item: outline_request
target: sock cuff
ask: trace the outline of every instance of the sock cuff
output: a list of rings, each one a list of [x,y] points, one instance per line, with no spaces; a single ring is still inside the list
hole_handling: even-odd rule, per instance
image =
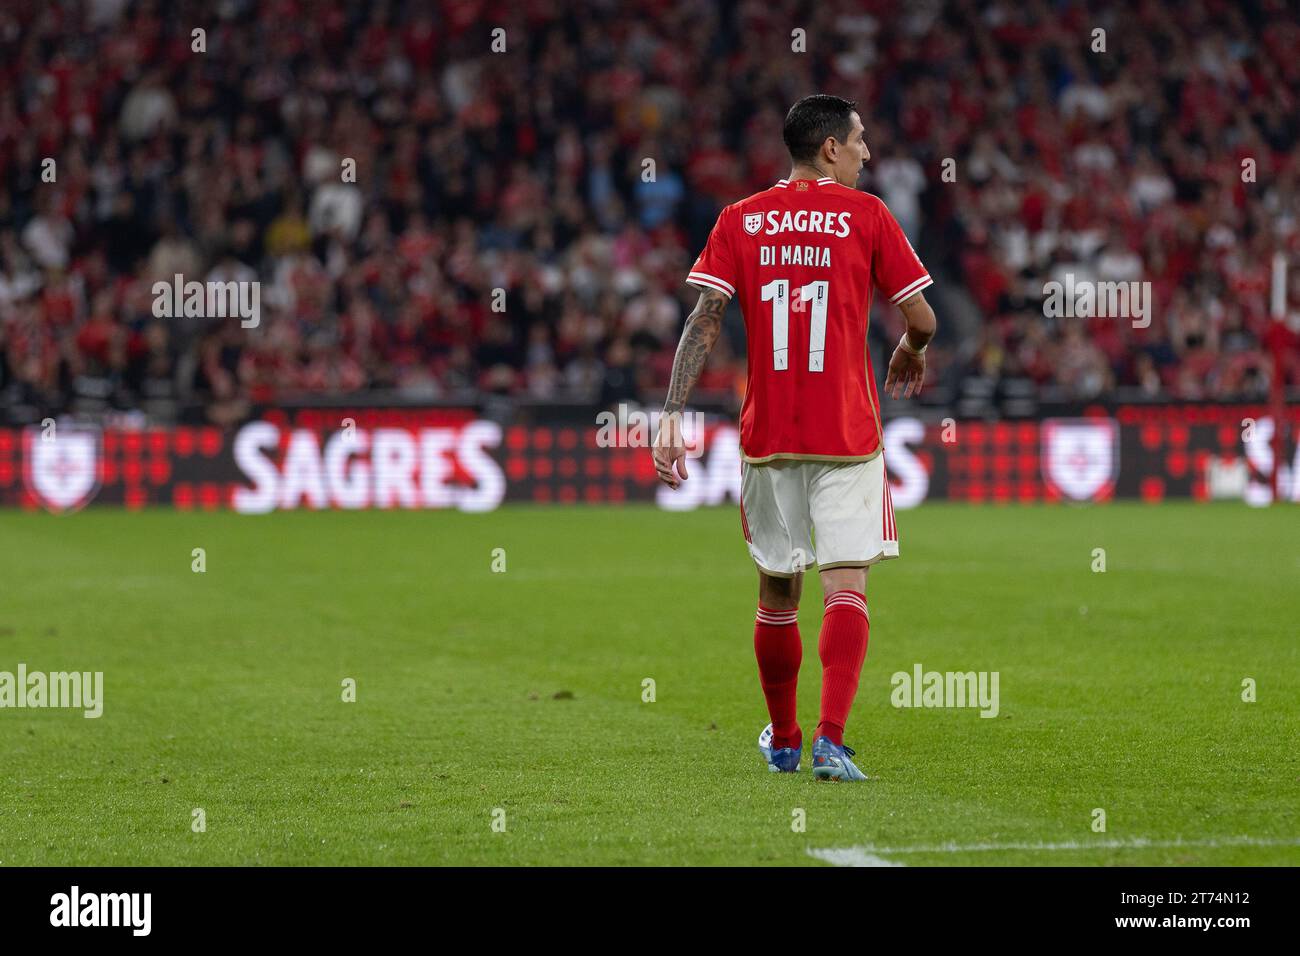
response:
[[[862,614],[869,622],[869,614],[866,600],[864,595],[854,590],[845,589],[834,592],[825,597],[825,611],[842,610],[855,611]]]
[[[772,609],[764,608],[760,603],[757,610],[756,623],[772,626],[784,626],[797,623],[798,609]]]

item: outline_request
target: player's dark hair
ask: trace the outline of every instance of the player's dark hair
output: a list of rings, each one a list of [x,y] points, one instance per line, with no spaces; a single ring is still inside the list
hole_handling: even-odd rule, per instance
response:
[[[783,129],[783,139],[794,162],[810,162],[816,159],[822,145],[827,137],[832,137],[841,142],[846,142],[852,128],[851,114],[856,108],[856,103],[837,96],[826,94],[814,94],[802,98],[793,105],[786,116]]]

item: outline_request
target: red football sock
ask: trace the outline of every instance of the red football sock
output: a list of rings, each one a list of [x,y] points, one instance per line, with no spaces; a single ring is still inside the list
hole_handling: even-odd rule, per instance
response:
[[[802,644],[797,622],[797,609],[772,610],[759,605],[755,625],[754,644],[761,683],[773,727],[772,749],[801,746],[801,733],[796,720],[796,695],[798,676],[802,658]]]
[[[819,641],[819,653],[823,668],[820,721],[815,736],[825,736],[837,745],[843,745],[843,732],[858,687],[861,670],[866,655],[869,633],[869,618],[864,594],[851,590],[839,590],[827,596]]]

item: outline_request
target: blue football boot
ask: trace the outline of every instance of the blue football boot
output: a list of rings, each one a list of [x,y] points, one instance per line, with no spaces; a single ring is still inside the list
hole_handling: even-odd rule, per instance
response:
[[[802,751],[802,747],[794,748],[790,747],[773,750],[771,746],[773,735],[773,726],[769,723],[761,733],[758,742],[758,747],[767,764],[769,771],[773,772],[792,773],[799,771]]]
[[[855,751],[846,746],[838,746],[823,735],[814,739],[813,750],[813,772],[815,780],[845,781],[865,781],[868,777],[858,769],[849,757],[855,756]]]

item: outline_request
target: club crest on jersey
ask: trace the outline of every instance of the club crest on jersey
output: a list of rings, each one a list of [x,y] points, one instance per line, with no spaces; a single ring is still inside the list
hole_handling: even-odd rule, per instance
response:
[[[745,214],[743,218],[743,226],[746,232],[751,235],[756,235],[762,227],[763,223],[763,213],[757,213]]]
[[[90,501],[100,489],[101,434],[98,429],[67,426],[61,426],[47,436],[39,426],[24,430],[24,478],[26,489],[46,509],[56,513],[75,511]]]
[[[1047,419],[1041,425],[1041,465],[1045,481],[1049,488],[1073,501],[1104,500],[1112,496],[1119,463],[1119,430],[1117,421],[1110,418],[1077,418],[1073,419]]]

